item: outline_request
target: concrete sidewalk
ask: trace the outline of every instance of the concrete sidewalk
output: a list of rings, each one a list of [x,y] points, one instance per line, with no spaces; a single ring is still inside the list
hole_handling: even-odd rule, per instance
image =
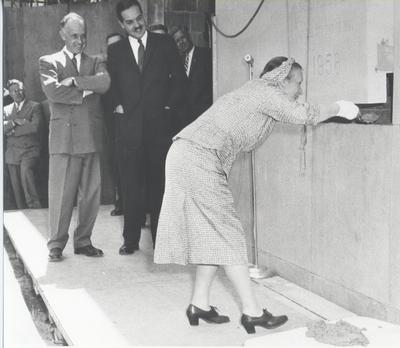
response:
[[[102,206],[96,224],[93,236],[93,244],[104,250],[104,258],[95,259],[73,254],[71,239],[64,251],[65,261],[58,263],[48,263],[46,243],[47,233],[47,209],[7,212],[4,216],[4,225],[17,251],[20,255],[50,313],[68,344],[85,347],[107,346],[111,347],[144,345],[165,346],[242,346],[248,339],[304,327],[308,321],[324,318],[335,319],[350,317],[351,313],[278,277],[264,280],[254,284],[254,289],[261,304],[274,314],[288,314],[289,320],[287,324],[275,330],[256,329],[256,335],[248,335],[240,325],[240,304],[223,272],[219,273],[212,290],[212,302],[221,312],[230,316],[232,322],[222,325],[210,325],[201,321],[198,327],[190,327],[184,313],[191,295],[194,268],[171,265],[156,265],[152,263],[153,255],[150,232],[146,229],[142,230],[140,250],[129,256],[121,256],[117,253],[121,243],[122,217],[110,217],[111,206]],[[73,226],[76,221],[74,211]]]

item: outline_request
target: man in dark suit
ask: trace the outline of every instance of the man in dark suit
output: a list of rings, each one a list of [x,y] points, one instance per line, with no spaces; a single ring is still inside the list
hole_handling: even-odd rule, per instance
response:
[[[178,128],[183,128],[187,125],[192,122],[207,109],[212,105],[212,57],[210,48],[198,47],[193,44],[189,34],[187,28],[183,26],[177,26],[171,29],[171,34],[175,41],[179,50],[186,73],[188,81],[185,98],[185,107],[182,111]]]
[[[140,3],[136,0],[121,0],[116,7],[119,24],[129,34],[126,38],[110,46],[108,52],[108,68],[111,78],[111,92],[116,118],[116,145],[119,157],[124,215],[123,244],[118,252],[122,255],[131,254],[138,249],[144,210],[146,202],[142,189],[146,178],[146,189],[148,194],[152,236],[154,245],[165,180],[164,169],[166,156],[173,134],[173,119],[177,114],[177,109],[182,101],[185,84],[185,75],[176,46],[172,38],[166,35],[148,32]]]
[[[24,85],[21,81],[14,79],[8,82],[8,89],[13,101],[14,102],[4,107],[4,118],[3,122],[6,141],[5,163],[7,164],[10,180],[13,191],[16,204],[18,209],[28,208],[33,209],[41,208],[41,205],[36,184],[35,171],[39,162],[40,154],[40,130],[43,123],[42,116],[41,104],[25,99]]]
[[[69,13],[60,22],[60,36],[66,44],[62,50],[53,54],[41,57],[39,61],[42,88],[49,102],[51,113],[49,128],[49,238],[48,242],[49,254],[49,261],[60,261],[62,257],[62,252],[68,240],[68,232],[76,195],[77,197],[78,224],[74,232],[74,253],[94,257],[102,256],[103,252],[92,245],[91,235],[100,205],[100,165],[99,152],[101,152],[103,119],[100,95],[106,92],[110,84],[110,78],[106,70],[104,62],[99,59],[88,56],[83,52],[86,46],[86,25],[84,19],[76,13]]]

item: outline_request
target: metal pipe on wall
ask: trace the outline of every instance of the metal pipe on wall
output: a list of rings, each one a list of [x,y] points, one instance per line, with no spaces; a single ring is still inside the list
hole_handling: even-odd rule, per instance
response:
[[[258,258],[258,242],[257,219],[257,207],[256,184],[256,171],[255,166],[256,162],[255,155],[255,149],[251,151],[251,160],[252,182],[252,201],[253,223],[253,235],[252,233],[254,250],[253,253],[253,264],[249,266],[249,270],[250,278],[255,279],[262,279],[271,276],[272,274],[268,269],[259,265]],[[250,54],[246,54],[243,59],[247,63],[249,71],[249,80],[253,80],[253,67],[254,59]]]

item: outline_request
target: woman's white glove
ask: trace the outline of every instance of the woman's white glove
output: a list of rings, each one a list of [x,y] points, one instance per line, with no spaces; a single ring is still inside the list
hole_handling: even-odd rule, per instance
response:
[[[358,107],[353,102],[341,100],[340,101],[336,101],[336,104],[338,104],[340,108],[338,114],[337,112],[337,116],[340,116],[345,118],[351,120],[357,117],[360,111]]]

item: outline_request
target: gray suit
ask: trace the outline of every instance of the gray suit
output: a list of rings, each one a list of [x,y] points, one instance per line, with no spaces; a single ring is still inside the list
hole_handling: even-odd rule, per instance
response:
[[[54,54],[41,57],[39,61],[42,87],[48,99],[51,112],[49,130],[49,152],[50,156],[49,171],[49,229],[50,235],[47,248],[64,248],[68,239],[68,231],[75,199],[77,195],[78,215],[78,223],[74,233],[74,248],[80,248],[91,244],[91,234],[97,215],[100,203],[100,171],[99,154],[102,142],[102,111],[100,101],[100,95],[106,92],[109,87],[110,79],[103,62],[82,53],[79,73],[71,60],[63,50]],[[60,84],[64,78],[75,76],[76,86],[65,87]],[[89,90],[95,93],[83,98],[83,90]]]

